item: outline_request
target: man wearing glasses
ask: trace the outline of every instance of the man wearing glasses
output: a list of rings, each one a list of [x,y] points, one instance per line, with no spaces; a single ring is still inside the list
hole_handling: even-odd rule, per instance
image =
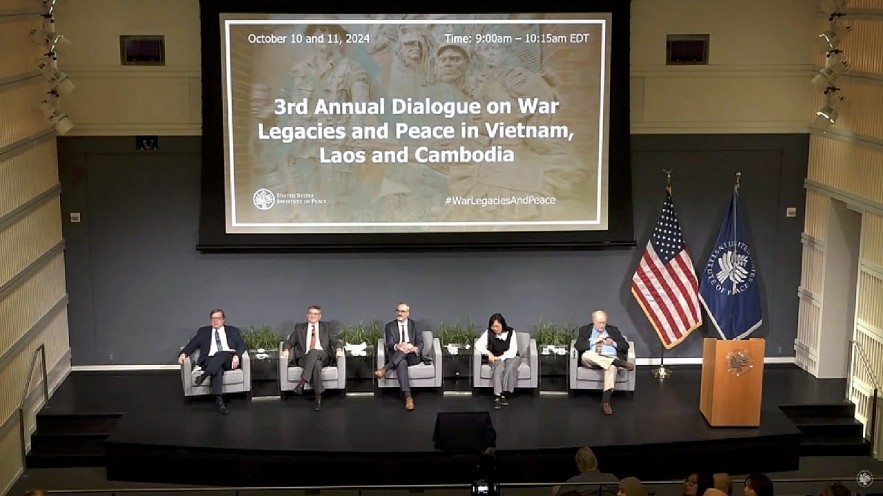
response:
[[[225,405],[222,395],[223,381],[222,377],[225,370],[234,370],[239,368],[242,354],[246,351],[246,345],[238,328],[225,325],[225,314],[222,309],[216,308],[210,312],[211,325],[199,328],[196,334],[182,350],[178,358],[178,363],[182,365],[187,357],[197,350],[201,352],[196,365],[203,371],[194,381],[197,386],[201,385],[210,376],[212,393],[216,399],[216,407],[220,413],[227,414],[228,410]]]
[[[405,303],[399,303],[396,308],[396,319],[386,324],[385,329],[386,361],[385,366],[374,371],[377,378],[384,378],[390,369],[394,369],[405,403],[405,409],[412,412],[415,408],[410,389],[408,367],[422,363],[421,354],[423,347],[422,334],[417,331],[414,321],[409,318],[411,308]]]
[[[314,411],[319,412],[321,408],[321,395],[324,390],[321,374],[322,368],[329,365],[335,353],[331,342],[329,325],[321,321],[322,311],[320,305],[310,305],[307,309],[307,322],[296,324],[293,331],[283,345],[282,359],[289,358],[289,363],[304,368],[301,377],[293,392],[298,395],[303,395],[305,385],[309,383],[314,391],[315,397]]]

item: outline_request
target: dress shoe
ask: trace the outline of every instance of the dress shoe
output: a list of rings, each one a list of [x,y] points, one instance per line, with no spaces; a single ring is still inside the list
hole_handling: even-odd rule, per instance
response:
[[[201,386],[207,378],[208,377],[208,373],[204,372],[198,376],[197,377],[194,382],[196,386]]]
[[[504,396],[502,396],[500,397],[501,401],[501,405],[504,406],[509,406],[509,402],[508,402],[506,397]]]
[[[502,408],[502,402],[501,398],[497,397],[493,399],[493,408],[494,410],[498,410]]]
[[[619,359],[615,359],[613,363],[614,366],[625,369],[625,370],[630,371],[634,370],[635,366],[633,363],[623,360]]]
[[[319,396],[318,395],[315,399],[314,413],[315,412],[319,412],[321,409],[321,397]]]
[[[375,377],[381,379],[385,377],[386,373],[386,369],[382,368],[378,368],[380,369],[376,369],[374,373]]]
[[[229,412],[222,398],[219,397],[216,401],[216,407],[219,413],[223,414],[225,415],[229,413]]]
[[[300,383],[293,388],[293,393],[299,396],[303,395],[304,393],[304,383]]]
[[[601,408],[604,414],[607,415],[612,415],[613,413],[612,407],[610,403],[602,403]]]
[[[405,399],[405,409],[409,411],[413,411],[415,407],[413,399],[409,397]]]

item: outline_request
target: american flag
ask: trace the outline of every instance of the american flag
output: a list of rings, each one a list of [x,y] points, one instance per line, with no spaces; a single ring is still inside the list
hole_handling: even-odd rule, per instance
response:
[[[690,255],[685,243],[671,197],[670,189],[667,189],[662,212],[632,279],[631,291],[653,326],[666,349],[670,349],[678,344],[702,324],[698,294],[698,282]]]

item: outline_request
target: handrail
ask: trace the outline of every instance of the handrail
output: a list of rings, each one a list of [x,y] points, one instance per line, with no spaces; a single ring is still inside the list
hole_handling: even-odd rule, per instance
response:
[[[358,486],[348,485],[306,486],[259,486],[249,487],[245,486],[181,487],[170,486],[164,487],[131,487],[90,489],[86,488],[76,489],[59,489],[45,490],[49,494],[82,494],[91,493],[108,494],[138,492],[136,493],[158,493],[179,492],[183,493],[228,492],[235,492],[237,496],[241,493],[247,494],[251,492],[301,491],[306,490],[335,490],[339,491],[350,490],[396,490],[419,489],[423,490],[444,489],[470,489],[470,484],[462,483],[458,484],[378,485],[364,485]],[[519,488],[565,486],[608,486],[617,485],[617,482],[604,483],[570,482],[506,483],[501,482],[497,484],[502,488]],[[772,479],[773,483],[784,484],[807,483],[827,483],[839,481],[845,484],[854,483],[855,475],[851,474],[840,477],[819,477],[776,479]],[[684,483],[682,479],[671,480],[641,481],[643,486],[680,485]]]
[[[877,390],[881,389],[876,377],[872,371],[873,370],[870,366],[861,344],[857,340],[850,339],[849,342],[855,345],[855,349],[857,349],[860,357],[865,368],[874,386]]]
[[[870,425],[870,435],[869,442],[872,447],[875,445],[877,414],[878,394],[879,396],[880,387],[875,376],[862,347],[861,343],[850,338],[849,342],[854,345],[853,348],[858,351],[859,356],[874,387],[871,406]],[[850,385],[851,383],[851,376],[850,378]]]
[[[40,353],[41,361],[41,368],[43,383],[43,394],[44,406],[48,401],[49,397],[48,390],[48,379],[45,350],[45,344],[40,344],[33,352],[29,368],[28,369],[28,375],[26,383],[18,410],[20,430],[21,446],[22,468],[26,467],[26,458],[27,454],[26,449],[25,404],[26,403],[30,389],[31,380],[33,375],[33,370],[36,360],[38,351]]]

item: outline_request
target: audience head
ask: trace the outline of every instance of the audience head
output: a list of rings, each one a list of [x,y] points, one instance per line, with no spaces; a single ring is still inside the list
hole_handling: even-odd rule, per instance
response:
[[[836,482],[825,486],[822,492],[821,491],[821,496],[852,496],[851,492],[846,486],[839,482]]]
[[[593,451],[587,447],[580,447],[576,453],[575,461],[580,472],[584,472],[598,469],[598,461]]]
[[[772,481],[767,475],[759,473],[751,474],[745,479],[743,491],[744,496],[774,496],[773,485]]]
[[[728,496],[732,496],[732,479],[730,475],[726,473],[717,473],[713,475],[714,483],[714,487],[719,490],[723,492]]]
[[[684,490],[683,494],[686,496],[703,496],[706,490],[715,486],[714,479],[710,473],[692,473],[684,480]]]
[[[617,496],[648,496],[640,480],[635,477],[627,477],[620,480]]]
[[[728,495],[724,491],[714,487],[707,489],[703,494],[703,496],[726,496]]]
[[[25,491],[25,496],[48,496],[48,492],[46,490],[40,489],[30,489]]]

